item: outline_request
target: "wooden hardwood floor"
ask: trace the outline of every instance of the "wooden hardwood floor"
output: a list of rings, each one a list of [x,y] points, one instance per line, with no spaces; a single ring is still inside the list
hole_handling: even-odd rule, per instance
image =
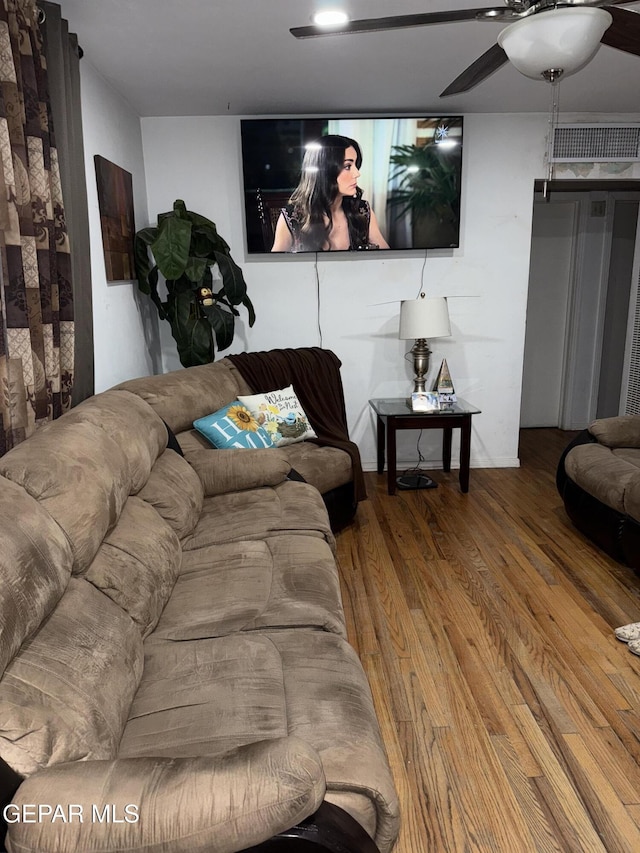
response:
[[[555,465],[571,434],[555,430],[524,430],[521,437],[521,469],[472,469],[469,494],[460,494],[456,473],[434,472],[439,488],[386,495],[386,477],[366,474],[369,499],[360,505],[355,523],[337,537],[349,634],[366,668],[401,802],[402,831],[394,853],[526,853],[530,851],[636,853],[640,848],[640,660],[613,636],[613,627],[640,620],[640,576],[612,561],[572,527],[555,487]]]

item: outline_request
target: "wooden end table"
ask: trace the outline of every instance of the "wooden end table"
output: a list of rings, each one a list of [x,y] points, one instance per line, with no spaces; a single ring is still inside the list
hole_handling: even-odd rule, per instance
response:
[[[443,470],[448,473],[451,469],[452,432],[455,427],[461,429],[460,461],[459,482],[461,491],[466,494],[469,489],[469,474],[471,431],[471,422],[473,414],[479,414],[481,410],[460,399],[444,408],[430,412],[413,412],[409,398],[380,398],[368,400],[377,417],[377,470],[380,475],[384,470],[386,449],[388,485],[388,493],[393,496],[396,492],[397,466],[396,453],[396,432],[405,429],[443,429]]]

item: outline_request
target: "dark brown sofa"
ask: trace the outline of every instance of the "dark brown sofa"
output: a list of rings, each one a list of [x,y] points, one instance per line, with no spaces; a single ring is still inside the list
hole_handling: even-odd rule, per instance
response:
[[[576,527],[614,559],[636,569],[640,569],[640,416],[625,415],[617,417],[596,420],[569,444],[559,461],[556,478],[558,490],[563,500],[567,513]]]

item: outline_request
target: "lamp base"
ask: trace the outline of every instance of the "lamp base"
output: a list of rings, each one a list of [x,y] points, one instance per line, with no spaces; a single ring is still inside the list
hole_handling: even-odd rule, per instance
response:
[[[413,473],[399,476],[396,480],[396,484],[399,489],[404,490],[433,489],[437,488],[438,484],[424,473]]]
[[[425,377],[428,372],[431,352],[426,339],[422,338],[416,340],[410,352],[413,356],[414,384],[413,393],[425,393]]]

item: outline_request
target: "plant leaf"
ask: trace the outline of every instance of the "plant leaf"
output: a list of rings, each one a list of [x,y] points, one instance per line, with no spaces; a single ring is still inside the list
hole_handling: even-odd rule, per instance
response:
[[[245,295],[245,297],[242,301],[242,303],[247,309],[249,317],[248,321],[249,323],[249,327],[252,327],[254,325],[256,318],[255,310],[253,305],[249,297]]]
[[[241,304],[247,293],[247,289],[241,268],[234,262],[230,255],[223,254],[216,251],[215,258],[218,264],[222,278],[224,294],[232,305],[236,305]]]
[[[139,289],[147,295],[150,295],[150,290],[148,278],[151,267],[148,250],[148,244],[141,235],[141,231],[135,234],[134,243],[134,260]]]
[[[193,225],[192,232],[192,254],[201,257],[208,257],[213,264],[216,250],[225,254],[229,254],[229,246],[218,233],[213,223],[210,225]]]
[[[217,349],[220,351],[227,349],[231,344],[233,340],[235,327],[235,322],[233,314],[221,308],[218,303],[213,306],[202,308],[215,334]]]
[[[179,199],[175,201],[174,200],[173,211],[177,218],[183,219],[187,219],[189,218],[184,201]]]
[[[209,265],[208,259],[204,258],[190,257],[185,268],[184,274],[191,282],[200,283],[204,277],[205,271]]]
[[[192,222],[195,230],[201,232],[209,237],[213,242],[219,246],[219,250],[227,254],[229,253],[230,247],[217,231],[217,227],[214,222],[199,214],[188,211],[188,215]]]
[[[150,289],[150,297],[156,306],[161,319],[167,319],[166,308],[168,304],[161,301],[158,291],[158,280],[159,276],[158,271],[158,267],[154,266],[150,271],[148,278]]]
[[[183,291],[171,295],[169,309],[166,316],[171,326],[172,334],[176,342],[179,356],[181,363],[185,367],[209,363],[213,361],[214,355],[213,339],[211,327],[208,321],[199,314],[193,291],[189,292]]]
[[[158,236],[150,246],[159,269],[163,276],[167,279],[176,279],[184,273],[189,257],[189,250],[191,238],[191,222],[174,217],[166,217],[160,226]]]
[[[140,230],[136,234],[136,238],[139,238],[144,244],[149,245],[153,243],[157,236],[158,232],[158,228],[154,226],[150,226]]]

